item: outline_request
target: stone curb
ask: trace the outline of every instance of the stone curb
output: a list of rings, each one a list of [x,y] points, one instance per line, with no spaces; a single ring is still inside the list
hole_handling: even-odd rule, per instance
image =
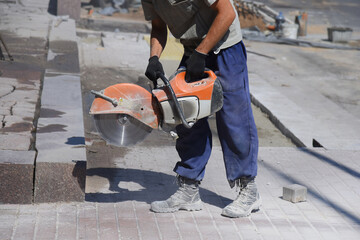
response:
[[[83,122],[79,59],[76,38],[75,20],[69,19],[65,21],[58,22],[54,21],[51,27],[49,41],[48,67],[45,73],[41,102],[40,115],[37,128],[36,141],[36,147],[38,151],[38,156],[36,160],[34,197],[34,203],[68,201],[84,201],[85,193],[86,157],[84,131]]]

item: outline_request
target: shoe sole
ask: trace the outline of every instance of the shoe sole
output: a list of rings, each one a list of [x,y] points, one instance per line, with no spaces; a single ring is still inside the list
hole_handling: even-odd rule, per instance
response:
[[[193,211],[197,211],[202,210],[202,201],[200,200],[194,203],[188,204],[183,204],[176,207],[166,208],[157,208],[152,205],[151,206],[150,210],[157,213],[169,213],[176,212],[180,210]]]
[[[250,207],[248,211],[242,214],[241,213],[239,214],[233,212],[229,212],[223,211],[221,215],[224,216],[232,218],[246,217],[250,215],[253,212],[258,212],[262,204],[262,200],[261,197],[256,201],[255,201],[251,207]]]

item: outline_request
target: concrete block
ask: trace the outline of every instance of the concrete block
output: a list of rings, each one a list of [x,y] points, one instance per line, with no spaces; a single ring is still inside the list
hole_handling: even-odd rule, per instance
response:
[[[85,187],[86,161],[76,161],[74,160],[66,163],[52,162],[37,162],[35,174],[35,180],[34,201],[35,203],[58,202],[69,202],[78,201],[80,202],[85,200]]]
[[[35,151],[20,151],[4,150],[0,150],[0,203],[23,204],[28,204],[32,203],[33,197],[33,177],[34,169]]]
[[[283,199],[295,203],[299,202],[306,201],[307,195],[307,188],[301,185],[295,184],[284,187],[283,188]]]

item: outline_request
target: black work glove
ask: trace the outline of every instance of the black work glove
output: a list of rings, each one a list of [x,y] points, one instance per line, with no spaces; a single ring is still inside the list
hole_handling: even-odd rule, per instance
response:
[[[154,84],[154,88],[158,87],[157,86],[157,79],[159,78],[160,74],[164,74],[164,71],[162,65],[159,60],[158,56],[153,56],[149,58],[149,61],[145,74]]]
[[[207,56],[207,55],[194,50],[194,51],[187,61],[186,62],[186,72],[185,79],[187,82],[191,82],[196,81],[203,78],[205,74],[204,75],[205,65],[205,60]]]

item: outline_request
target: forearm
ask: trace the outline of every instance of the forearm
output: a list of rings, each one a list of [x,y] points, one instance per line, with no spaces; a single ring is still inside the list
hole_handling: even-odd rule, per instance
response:
[[[235,12],[229,0],[217,0],[211,7],[218,13],[214,20],[206,36],[199,45],[196,49],[198,52],[206,54],[209,53],[222,38],[228,30],[230,26],[234,20],[236,16]]]
[[[161,57],[160,56],[162,52],[165,47],[167,39],[167,28],[166,24],[160,19],[158,18],[153,20],[152,21],[152,26],[150,42],[150,57],[155,56]]]

